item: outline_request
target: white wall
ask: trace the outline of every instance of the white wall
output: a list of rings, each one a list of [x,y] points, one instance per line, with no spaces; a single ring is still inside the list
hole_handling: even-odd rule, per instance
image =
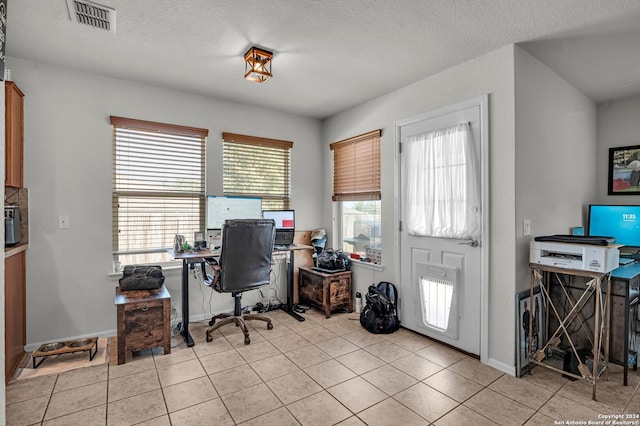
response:
[[[27,342],[31,345],[65,338],[115,333],[116,321],[114,290],[118,276],[107,276],[112,268],[111,241],[112,130],[108,119],[112,115],[191,126],[210,129],[207,147],[207,193],[220,194],[222,190],[222,131],[295,141],[292,152],[292,205],[296,209],[299,229],[312,229],[322,225],[321,200],[316,195],[318,177],[322,172],[321,163],[308,160],[321,158],[321,123],[316,120],[102,76],[10,57],[6,59],[16,82],[25,94],[25,187],[29,188],[30,239],[27,254]],[[192,280],[190,287],[190,314],[201,319],[208,316],[211,291]],[[166,270],[166,284],[174,302],[180,302],[180,270]],[[212,312],[232,310],[232,296],[213,293]],[[70,229],[57,230],[57,215],[69,215]],[[281,289],[281,298],[287,297]]]
[[[489,97],[490,203],[490,239],[491,253],[489,271],[489,351],[487,355],[489,363],[505,371],[515,371],[514,314],[515,274],[515,179],[514,76],[514,46],[507,46],[339,114],[324,121],[323,132],[324,151],[328,152],[330,143],[379,128],[383,129],[381,145],[383,261],[384,267],[381,271],[355,268],[354,282],[356,291],[365,292],[368,285],[382,280],[396,282],[399,275],[394,238],[397,220],[395,216],[396,208],[395,122],[488,93]],[[331,161],[324,164],[325,198],[325,215],[332,217],[330,202],[332,179]]]
[[[611,140],[611,146],[634,144],[616,140],[633,134],[640,100],[607,107],[624,109],[629,117],[625,126],[612,129],[618,121],[602,106],[598,112],[600,148],[595,159],[593,115],[596,107],[549,69],[516,46],[508,46],[334,116],[324,122],[203,97],[12,58],[7,59],[17,83],[25,93],[25,186],[30,189],[30,245],[27,254],[27,340],[31,343],[110,332],[116,328],[113,295],[116,278],[106,276],[111,267],[111,129],[107,116],[114,115],[207,128],[211,131],[207,151],[207,193],[221,193],[221,145],[218,139],[222,131],[293,140],[292,171],[293,202],[301,229],[324,227],[330,232],[328,246],[332,246],[333,207],[330,201],[332,169],[329,143],[382,127],[382,210],[384,235],[394,235],[396,218],[395,122],[484,94],[489,93],[490,177],[489,346],[489,363],[507,372],[515,366],[515,320],[514,297],[529,269],[523,252],[528,240],[521,235],[522,218],[532,218],[533,234],[565,232],[581,220],[581,213],[573,204],[585,205],[595,193],[606,194],[606,154],[602,154],[603,139]],[[383,245],[383,269],[354,267],[354,291],[365,292],[368,285],[382,280],[395,281],[398,276],[394,238],[385,238]],[[552,192],[551,197],[540,182],[541,172],[550,179],[578,178],[582,186],[568,201],[566,189]],[[192,281],[190,304],[194,316],[208,316],[208,291]],[[167,271],[167,285],[174,301],[180,301],[179,271]],[[213,312],[231,309],[231,303],[214,294]],[[58,214],[69,214],[71,227],[67,230],[57,230]],[[580,164],[598,164],[597,180],[584,169],[576,170]],[[541,171],[538,164],[553,164]],[[561,204],[549,206],[549,198]]]
[[[595,200],[598,188],[606,184],[606,176],[604,181],[598,179],[594,165],[599,163],[598,159],[607,158],[598,155],[596,131],[596,107],[594,103],[544,64],[521,48],[516,46],[515,64],[516,176],[516,231],[517,265],[516,292],[528,290],[530,285],[529,264],[529,242],[537,235],[569,234],[572,227],[583,225],[583,206]],[[523,219],[531,219],[531,236],[523,236]]]
[[[597,197],[592,202],[597,203],[624,204],[640,204],[640,195],[627,195],[623,196],[617,195],[609,196],[607,188],[608,182],[608,168],[609,148],[640,145],[640,96],[636,96],[611,102],[599,104],[597,108],[597,121],[598,159],[596,168],[597,174]]]

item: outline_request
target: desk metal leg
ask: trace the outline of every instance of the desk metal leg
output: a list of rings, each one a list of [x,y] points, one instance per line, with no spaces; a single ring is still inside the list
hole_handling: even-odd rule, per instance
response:
[[[594,331],[593,356],[593,360],[592,375],[593,379],[592,398],[596,402],[596,385],[598,378],[598,362],[600,357],[601,341],[601,330],[600,326],[601,316],[601,282],[600,278],[596,278],[595,310]]]
[[[629,307],[630,297],[630,284],[625,285],[624,313],[625,322],[624,329],[624,342],[623,349],[624,351],[622,359],[623,359],[623,385],[626,386],[628,385],[628,377],[629,339],[630,305]]]
[[[182,309],[183,315],[181,327],[181,333],[183,336],[188,347],[192,347],[195,343],[192,337],[189,332],[189,291],[188,287],[189,283],[188,270],[188,263],[186,259],[183,259],[182,278]]]
[[[282,309],[286,312],[291,316],[301,322],[305,320],[305,318],[296,313],[293,308],[293,289],[294,285],[293,281],[294,271],[294,251],[290,249],[289,254],[289,261],[287,267],[287,296],[286,305]]]

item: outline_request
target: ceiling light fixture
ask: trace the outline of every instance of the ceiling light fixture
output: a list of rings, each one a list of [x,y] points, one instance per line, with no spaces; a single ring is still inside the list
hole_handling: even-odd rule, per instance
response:
[[[249,49],[244,55],[245,63],[245,74],[244,78],[248,80],[261,83],[265,82],[272,77],[271,66],[273,55],[273,53],[254,46]]]

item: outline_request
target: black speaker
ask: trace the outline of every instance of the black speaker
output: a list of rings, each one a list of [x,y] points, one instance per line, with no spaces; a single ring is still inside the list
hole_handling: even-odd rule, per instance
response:
[[[565,350],[563,360],[563,371],[571,373],[581,377],[581,374],[578,368],[579,364],[578,360],[575,355],[574,351],[570,348]],[[586,349],[577,347],[576,351],[581,361],[581,363],[585,363],[587,357],[593,357],[590,351]],[[563,374],[563,377],[567,378],[573,381],[578,380],[571,376]]]

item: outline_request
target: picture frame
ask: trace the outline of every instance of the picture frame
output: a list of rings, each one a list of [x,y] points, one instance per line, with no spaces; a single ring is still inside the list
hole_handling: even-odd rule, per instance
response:
[[[608,190],[608,195],[640,195],[640,145],[617,147],[609,148]]]
[[[546,341],[546,326],[545,322],[546,314],[546,303],[540,291],[540,285],[534,287],[533,297],[534,299],[532,304],[530,290],[522,291],[516,295],[516,322],[517,326],[516,330],[517,336],[516,340],[517,344],[516,357],[517,355],[517,377],[520,377],[527,372],[529,368],[529,364],[527,355],[529,335],[529,329],[525,319],[525,312],[529,311],[529,321],[533,320],[532,353],[543,347]]]

